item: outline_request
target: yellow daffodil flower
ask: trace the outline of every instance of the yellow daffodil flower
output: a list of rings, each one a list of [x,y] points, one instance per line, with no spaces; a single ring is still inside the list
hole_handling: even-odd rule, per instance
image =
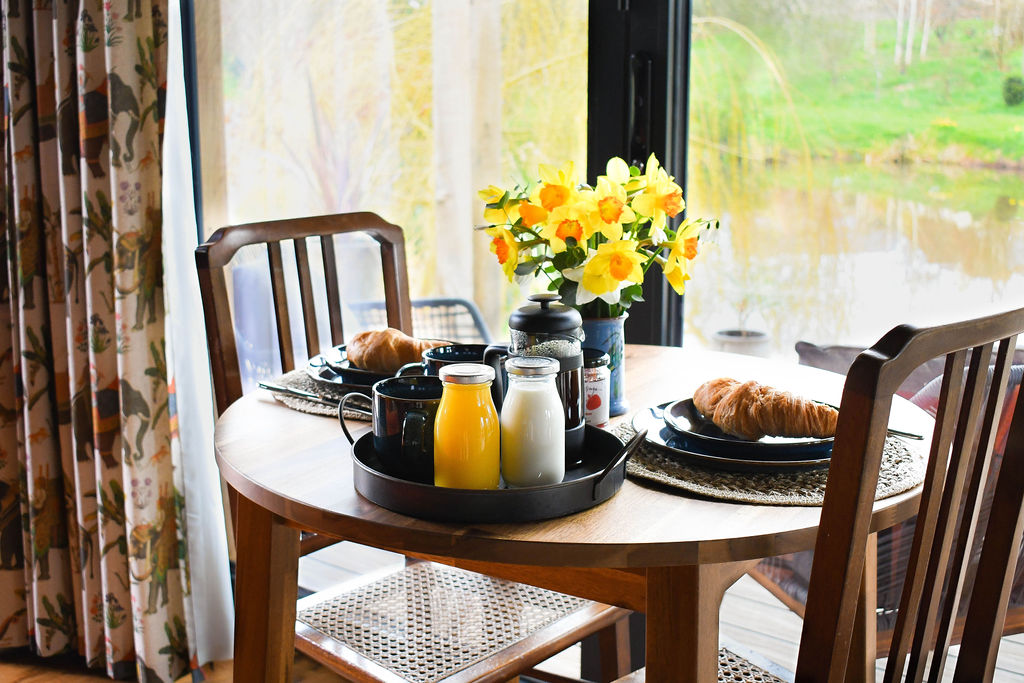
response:
[[[567,250],[566,240],[571,237],[579,244],[583,243],[589,236],[587,232],[588,223],[586,206],[582,204],[556,207],[550,214],[544,226],[540,231],[540,235],[547,240],[553,252],[557,254]]]
[[[666,280],[677,294],[683,295],[685,291],[685,282],[691,278],[686,267],[678,267],[670,271],[666,269],[662,271]]]
[[[613,242],[607,242],[599,245],[596,253],[585,265],[580,284],[588,290],[599,296],[618,289],[625,282],[642,283],[644,256],[637,251],[638,243],[633,240],[620,240]]]
[[[561,170],[545,164],[539,165],[539,171],[542,184],[536,192],[540,205],[549,212],[568,203],[576,192],[578,184],[574,163],[570,160]]]
[[[622,186],[627,193],[633,192],[643,188],[643,184],[645,180],[644,176],[631,176],[629,166],[625,161],[618,157],[613,157],[606,163],[606,175],[598,178],[599,183],[601,177],[605,177],[612,183]]]
[[[597,188],[589,195],[595,211],[591,221],[595,230],[600,232],[611,241],[622,239],[623,229],[623,224],[629,224],[636,220],[636,216],[628,204],[625,188],[620,184],[614,182],[607,176],[598,177]]]
[[[583,276],[587,266],[596,254],[597,250],[591,249],[586,260],[580,266],[573,268],[568,268],[562,271],[563,276],[567,279],[577,283],[577,288],[575,296],[575,305],[580,306],[591,302],[599,298],[610,305],[614,305],[619,303],[621,289],[626,283],[621,283],[613,289],[600,295],[588,289],[582,282]]]
[[[493,225],[513,224],[519,219],[519,204],[514,202],[509,202],[501,208],[495,208],[491,209],[485,208],[484,213],[484,218],[486,222]]]
[[[494,185],[489,185],[488,187],[478,191],[478,197],[486,203],[491,204],[498,203],[504,195],[506,191],[505,190]]]
[[[484,231],[492,237],[490,245],[490,251],[495,254],[506,276],[510,282],[514,281],[515,270],[519,262],[518,255],[518,245],[512,232],[505,228],[499,227],[492,227]]]
[[[666,223],[666,218],[675,216],[685,207],[680,186],[676,184],[671,176],[661,168],[653,153],[648,159],[645,175],[645,190],[632,199],[632,207],[636,212],[651,219],[652,230],[663,229]]]
[[[518,212],[523,221],[523,226],[528,228],[548,220],[548,211],[543,207],[523,199],[519,204],[518,208]]]
[[[696,234],[699,229],[699,225],[695,223],[689,223],[680,229],[675,240],[661,245],[670,249],[663,266],[663,272],[668,282],[678,294],[683,294],[685,290],[685,282],[690,279],[689,272],[689,263],[697,256],[698,240]]]
[[[519,203],[514,200],[508,200],[497,207],[491,208],[485,207],[483,213],[484,219],[488,224],[495,225],[513,224],[519,219]],[[491,184],[485,189],[478,191],[478,196],[487,204],[499,204],[506,191]]]

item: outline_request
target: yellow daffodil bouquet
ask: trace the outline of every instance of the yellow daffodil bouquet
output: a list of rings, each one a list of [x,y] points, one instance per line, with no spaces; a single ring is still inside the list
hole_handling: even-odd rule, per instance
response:
[[[683,294],[701,234],[719,226],[716,219],[689,220],[673,230],[667,222],[685,207],[681,188],[651,154],[643,172],[617,157],[607,162],[605,175],[599,176],[595,188],[579,182],[574,164],[569,161],[561,170],[544,164],[539,167],[540,183],[506,190],[492,185],[478,193],[486,204],[482,229],[491,237],[490,247],[510,282],[543,276],[549,279],[548,289],[558,291],[563,302],[577,308],[585,318],[620,317],[634,301],[642,300],[642,282],[651,265],[656,263],[676,293]]]

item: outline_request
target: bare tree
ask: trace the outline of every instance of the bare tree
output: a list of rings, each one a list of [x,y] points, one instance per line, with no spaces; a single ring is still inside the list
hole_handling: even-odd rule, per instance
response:
[[[915,32],[914,26],[915,18],[917,11],[917,0],[910,0],[910,3],[907,20],[907,26],[906,41],[903,69],[911,63]]]
[[[901,51],[905,5],[905,0],[898,0],[896,32],[894,54],[894,65],[901,65]]]
[[[926,0],[924,11],[923,24],[920,51],[920,57],[923,61],[926,56],[930,30],[931,32],[931,19],[933,0]]]

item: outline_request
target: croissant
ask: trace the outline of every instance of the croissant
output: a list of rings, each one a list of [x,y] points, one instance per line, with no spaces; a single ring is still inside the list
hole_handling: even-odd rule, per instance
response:
[[[757,440],[764,436],[807,437],[823,438],[834,436],[838,417],[836,409],[754,381],[741,382],[728,378],[719,378],[705,383],[694,392],[693,401],[696,408],[727,434],[750,440]]]
[[[353,336],[347,346],[346,355],[351,364],[361,369],[381,373],[394,373],[405,364],[419,361],[424,350],[445,344],[445,341],[417,339],[393,328],[389,328],[382,330],[364,331]]]

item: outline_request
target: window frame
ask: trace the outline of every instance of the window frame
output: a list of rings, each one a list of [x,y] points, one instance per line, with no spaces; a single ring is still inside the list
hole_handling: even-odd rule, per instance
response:
[[[588,68],[588,109],[587,178],[592,184],[604,170],[604,163],[611,157],[620,156],[631,163],[643,163],[651,152],[655,153],[663,166],[671,171],[686,195],[689,72],[692,5],[690,0],[589,0]],[[683,342],[684,297],[677,296],[663,277],[647,277],[643,285],[643,301],[631,305],[625,328],[627,342],[680,346]]]

